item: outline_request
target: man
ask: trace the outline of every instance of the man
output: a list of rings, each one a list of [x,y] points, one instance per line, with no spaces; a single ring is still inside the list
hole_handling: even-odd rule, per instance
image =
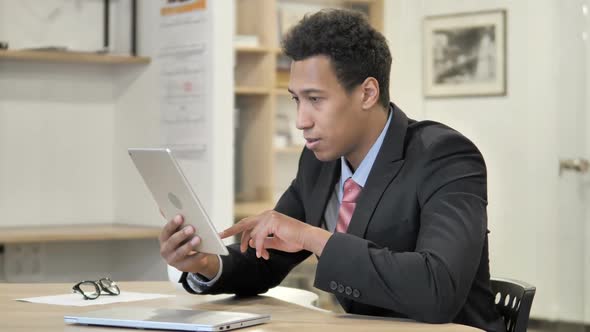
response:
[[[312,254],[318,257],[315,287],[335,294],[346,313],[407,318],[434,323],[455,322],[493,331],[504,331],[505,327],[494,307],[488,260],[486,208],[487,203],[486,170],[483,158],[473,143],[454,130],[436,122],[411,120],[388,99],[391,57],[384,37],[370,26],[362,15],[342,10],[321,11],[305,18],[289,32],[283,43],[285,54],[292,58],[289,88],[296,105],[297,123],[307,142],[300,158],[297,176],[273,210],[243,220],[221,233],[223,238],[241,233],[241,243],[228,246],[231,255],[222,257],[191,252],[200,240],[185,241],[196,231],[190,227],[182,228],[182,216],[177,216],[165,226],[160,237],[162,257],[171,265],[184,272],[180,282],[191,293],[255,295],[279,284],[292,268]]]

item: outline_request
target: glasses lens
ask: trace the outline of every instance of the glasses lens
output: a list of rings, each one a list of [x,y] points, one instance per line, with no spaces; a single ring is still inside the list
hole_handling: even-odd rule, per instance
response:
[[[100,285],[103,290],[109,294],[114,295],[118,295],[120,294],[120,290],[118,286],[115,282],[108,278],[104,278],[99,280]]]
[[[91,299],[95,299],[99,297],[100,293],[100,292],[97,286],[94,282],[89,281],[85,281],[80,283],[79,283],[75,289],[78,292],[82,293],[85,297],[86,298]]]

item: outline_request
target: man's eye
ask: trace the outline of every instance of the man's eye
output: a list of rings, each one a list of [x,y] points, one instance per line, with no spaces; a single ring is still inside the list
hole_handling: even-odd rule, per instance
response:
[[[298,103],[299,102],[299,98],[294,96],[292,96],[291,99]]]
[[[313,103],[317,102],[321,99],[318,97],[309,97],[309,100]]]

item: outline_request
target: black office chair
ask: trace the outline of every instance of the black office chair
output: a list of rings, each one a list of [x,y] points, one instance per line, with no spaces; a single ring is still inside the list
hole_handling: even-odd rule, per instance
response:
[[[531,308],[536,289],[534,286],[521,281],[503,278],[491,278],[491,287],[492,291],[495,295],[495,301],[496,307],[502,316],[506,325],[508,332],[526,332]]]

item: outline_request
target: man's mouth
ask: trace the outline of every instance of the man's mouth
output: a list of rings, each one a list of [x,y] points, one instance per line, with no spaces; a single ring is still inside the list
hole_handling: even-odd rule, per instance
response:
[[[313,150],[318,144],[320,140],[319,138],[305,138],[306,140],[306,147],[311,150]]]

